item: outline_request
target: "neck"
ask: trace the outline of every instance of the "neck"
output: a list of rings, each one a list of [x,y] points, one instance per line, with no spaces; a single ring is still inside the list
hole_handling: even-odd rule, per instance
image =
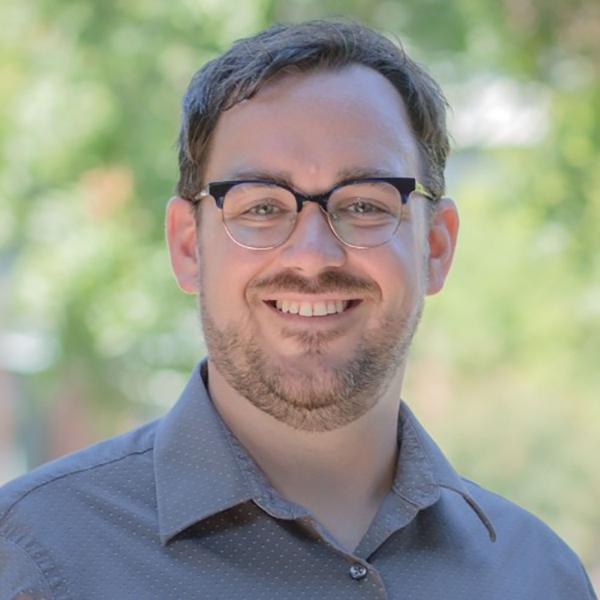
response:
[[[397,423],[403,368],[394,378],[388,389],[371,410],[355,421],[337,430],[316,433],[296,430],[264,413],[232,389],[209,361],[209,393],[223,420],[265,474],[274,488],[284,497],[304,506],[332,531],[344,516],[359,524],[354,533],[347,535],[346,545],[351,545],[362,537],[392,483],[395,472],[397,455]],[[348,528],[344,525],[337,537],[341,539]]]

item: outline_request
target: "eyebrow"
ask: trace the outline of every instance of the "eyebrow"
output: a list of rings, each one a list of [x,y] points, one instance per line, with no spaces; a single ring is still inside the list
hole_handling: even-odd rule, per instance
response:
[[[290,173],[287,171],[271,171],[256,169],[243,169],[234,172],[227,178],[231,180],[242,180],[246,179],[251,180],[266,180],[295,189]],[[336,174],[336,180],[334,185],[337,185],[354,180],[361,179],[383,177],[394,177],[399,175],[387,169],[372,167],[352,167],[339,170]]]

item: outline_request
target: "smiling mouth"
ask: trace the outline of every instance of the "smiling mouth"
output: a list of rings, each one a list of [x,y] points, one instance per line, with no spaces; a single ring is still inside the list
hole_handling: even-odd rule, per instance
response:
[[[322,317],[344,313],[360,303],[360,300],[332,300],[312,302],[289,300],[268,300],[264,302],[281,313],[296,315],[303,317]]]

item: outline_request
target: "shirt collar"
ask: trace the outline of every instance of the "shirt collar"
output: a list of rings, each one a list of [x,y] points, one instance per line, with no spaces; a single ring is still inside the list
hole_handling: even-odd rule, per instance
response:
[[[191,378],[174,407],[159,422],[156,434],[154,460],[160,542],[164,545],[177,534],[205,518],[249,500],[256,500],[260,488],[251,470],[245,467],[251,459],[241,460],[236,454],[244,450],[237,444],[232,444],[231,435],[210,400],[201,372],[207,368],[204,360],[194,371]],[[396,475],[393,485],[393,492],[419,510],[432,505],[439,499],[443,487],[461,495],[487,529],[491,540],[495,540],[496,534],[490,521],[481,508],[469,494],[462,480],[448,462],[441,451],[419,423],[406,404],[402,402],[398,429],[400,449]]]
[[[205,367],[205,361],[197,367],[176,404],[160,421],[157,428],[154,451],[154,462],[160,542],[165,545],[171,538],[195,523],[209,516],[253,498],[252,491],[239,467],[224,430],[225,426],[211,403],[200,370]]]
[[[469,493],[462,479],[450,464],[441,450],[425,430],[405,403],[401,402],[400,410],[399,427],[398,426],[400,448],[396,475],[393,485],[393,492],[421,510],[437,502],[443,488],[450,490],[461,495],[485,527],[492,542],[496,541],[496,532],[490,520],[483,510]]]

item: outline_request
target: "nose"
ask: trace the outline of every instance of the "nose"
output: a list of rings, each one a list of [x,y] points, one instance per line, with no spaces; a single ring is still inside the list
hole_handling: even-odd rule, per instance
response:
[[[298,215],[294,230],[289,238],[282,247],[280,257],[283,267],[298,271],[307,277],[316,275],[324,270],[342,266],[346,260],[346,250],[344,246],[334,235],[328,223],[324,211],[316,204],[311,202],[306,204]]]

